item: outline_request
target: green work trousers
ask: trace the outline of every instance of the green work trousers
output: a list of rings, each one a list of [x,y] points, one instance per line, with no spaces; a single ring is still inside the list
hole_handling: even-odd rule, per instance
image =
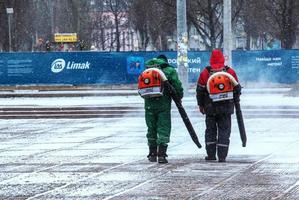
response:
[[[161,146],[159,145],[167,146],[170,140],[171,124],[171,110],[169,109],[162,109],[158,108],[160,109],[146,109],[145,112],[145,116],[146,124],[148,128],[147,134],[146,136],[148,140],[148,145],[151,146]]]

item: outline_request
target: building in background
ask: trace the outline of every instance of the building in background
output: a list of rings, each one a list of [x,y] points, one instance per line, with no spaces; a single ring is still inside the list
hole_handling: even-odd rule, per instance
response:
[[[91,44],[99,51],[138,51],[138,36],[135,31],[131,27],[129,21],[129,14],[126,7],[118,6],[120,7],[115,7],[115,5],[111,5],[111,1],[100,1],[90,0],[91,8],[90,13],[92,24],[91,40]],[[115,9],[112,9],[112,6],[114,6]]]

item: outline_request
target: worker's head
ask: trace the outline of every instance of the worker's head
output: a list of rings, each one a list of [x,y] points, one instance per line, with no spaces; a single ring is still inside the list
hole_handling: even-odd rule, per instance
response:
[[[168,63],[168,61],[167,57],[163,54],[160,55],[156,58],[161,59]]]
[[[151,67],[159,68],[163,68],[164,65],[167,65],[167,62],[165,60],[158,58],[155,58],[151,59],[145,62],[146,69],[147,68],[153,68]]]
[[[217,70],[217,69],[221,69],[225,66],[224,62],[225,64],[225,59],[223,53],[219,50],[215,49],[217,50],[213,50],[211,54],[210,60],[210,64],[211,68]]]

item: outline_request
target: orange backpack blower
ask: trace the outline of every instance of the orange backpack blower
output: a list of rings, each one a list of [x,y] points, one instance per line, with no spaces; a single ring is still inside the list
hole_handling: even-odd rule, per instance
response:
[[[164,85],[162,81],[167,80],[163,72],[160,70],[156,68],[150,68],[142,72],[138,78],[138,92],[142,98],[150,98],[163,96]]]
[[[216,72],[210,76],[207,82],[207,89],[209,93],[210,98],[215,102],[217,101],[221,101],[226,100],[233,99],[233,90],[234,88],[238,83],[232,75],[226,72]]]

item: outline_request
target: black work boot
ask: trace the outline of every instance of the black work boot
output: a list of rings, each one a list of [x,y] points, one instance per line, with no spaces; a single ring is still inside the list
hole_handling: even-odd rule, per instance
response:
[[[217,153],[219,163],[220,162],[226,162],[226,158],[228,153],[228,146],[219,146],[218,144],[217,149]]]
[[[167,146],[163,145],[159,145],[161,146],[158,146],[158,163],[168,163],[168,160],[166,159],[167,155],[166,153],[167,149]]]
[[[149,149],[149,153],[147,157],[150,162],[157,162],[157,146],[150,146]]]
[[[212,161],[216,160],[216,159],[215,155],[214,157],[206,156],[205,159],[207,161]]]
[[[211,161],[216,160],[216,144],[207,144],[206,147],[207,156],[205,158],[206,161]]]

